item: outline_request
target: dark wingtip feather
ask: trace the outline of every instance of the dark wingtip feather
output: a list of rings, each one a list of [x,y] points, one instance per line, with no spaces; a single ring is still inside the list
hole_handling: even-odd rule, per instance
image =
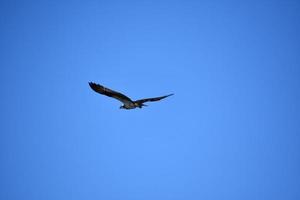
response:
[[[174,95],[174,93],[170,93],[172,94],[165,95],[164,98]]]
[[[89,82],[89,84],[90,86],[95,85],[97,85],[93,82]]]
[[[102,88],[104,87],[100,85],[93,82],[89,82],[89,85],[91,89],[98,93],[102,93],[101,94],[103,93],[103,89]]]
[[[91,82],[89,82],[89,86],[93,89],[96,85],[95,83]]]

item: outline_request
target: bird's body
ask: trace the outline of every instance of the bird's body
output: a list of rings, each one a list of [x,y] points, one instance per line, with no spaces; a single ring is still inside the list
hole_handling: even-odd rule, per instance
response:
[[[124,104],[119,108],[124,109],[128,109],[141,108],[146,105],[143,103],[148,102],[158,101],[167,97],[173,95],[173,94],[152,98],[147,98],[134,101],[130,99],[130,98],[119,92],[114,91],[99,84],[93,83],[94,82],[89,82],[90,87],[96,92],[116,99],[122,102]]]
[[[143,108],[141,107],[143,106],[140,106],[136,103],[132,102],[128,102],[130,103],[125,104],[122,106],[121,107],[121,108],[128,109],[133,109],[137,107]]]

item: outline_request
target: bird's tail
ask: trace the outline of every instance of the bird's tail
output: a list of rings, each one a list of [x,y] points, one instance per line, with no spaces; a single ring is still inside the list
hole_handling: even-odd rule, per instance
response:
[[[139,107],[139,108],[143,108],[141,107],[146,106],[144,107],[149,106],[147,105],[142,103]]]

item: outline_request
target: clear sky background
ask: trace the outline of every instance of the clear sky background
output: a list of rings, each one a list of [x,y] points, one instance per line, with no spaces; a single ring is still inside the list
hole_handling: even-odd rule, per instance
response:
[[[0,199],[7,200],[87,200],[200,200],[242,200],[293,200],[300,199],[300,45],[300,2],[295,0],[279,1],[239,1],[163,1],[95,1],[28,1],[4,1],[0,2],[0,103]],[[142,109],[130,110],[119,110],[120,102],[94,93],[88,86],[89,81],[100,83],[110,88],[123,92],[134,99],[175,93],[175,95]]]

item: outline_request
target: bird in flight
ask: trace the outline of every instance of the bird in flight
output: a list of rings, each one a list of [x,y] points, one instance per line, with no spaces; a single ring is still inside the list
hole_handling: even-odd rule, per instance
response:
[[[148,102],[158,101],[165,98],[170,96],[174,94],[171,94],[163,96],[151,98],[147,98],[134,101],[130,99],[130,98],[119,92],[114,91],[99,84],[93,83],[94,82],[89,82],[89,86],[90,86],[92,90],[103,95],[114,98],[122,102],[123,104],[124,105],[120,106],[120,109],[133,109],[139,107],[137,108],[141,108],[144,106],[148,106],[143,103]]]

